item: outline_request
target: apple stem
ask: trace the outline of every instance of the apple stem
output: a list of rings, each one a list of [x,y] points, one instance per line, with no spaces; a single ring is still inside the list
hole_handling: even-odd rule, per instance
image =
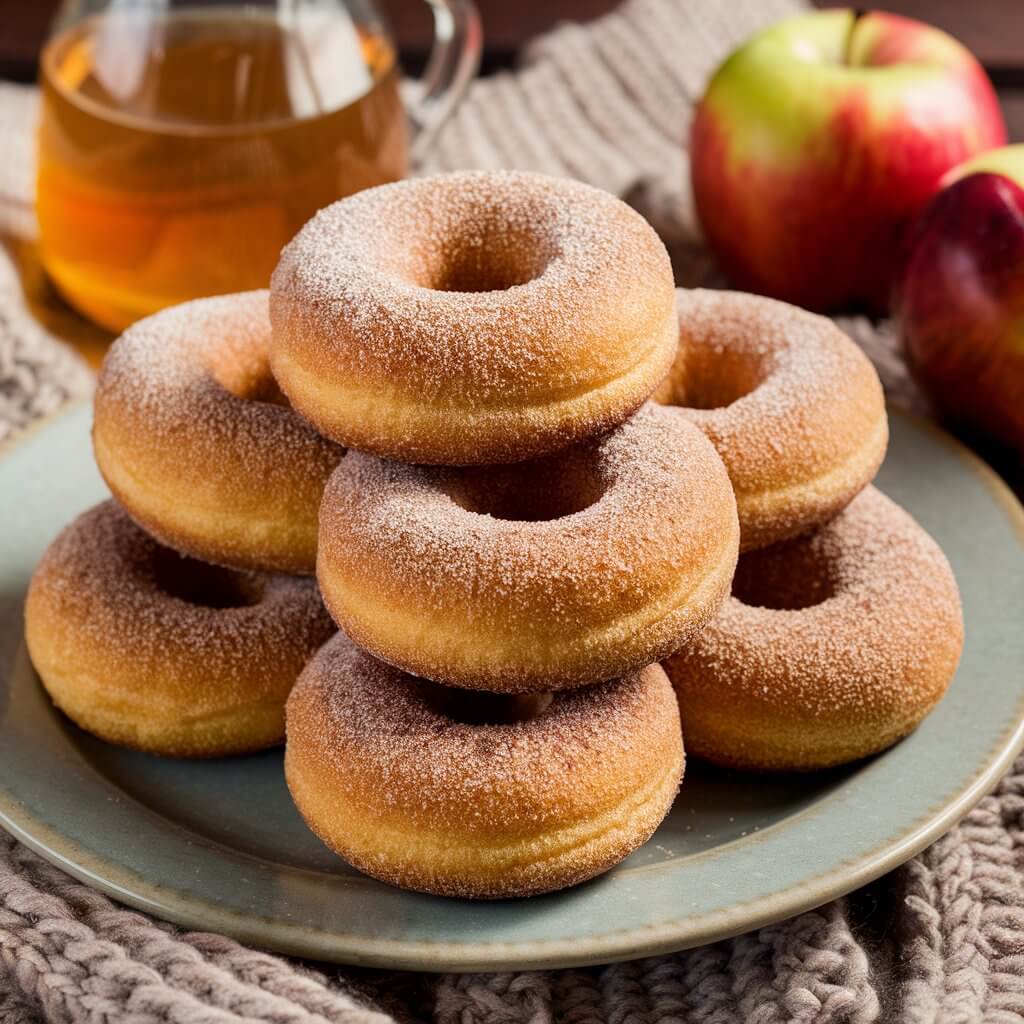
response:
[[[852,52],[854,37],[859,21],[869,13],[869,9],[858,8],[854,8],[852,12],[853,16],[846,36],[842,62],[844,66],[852,66]]]

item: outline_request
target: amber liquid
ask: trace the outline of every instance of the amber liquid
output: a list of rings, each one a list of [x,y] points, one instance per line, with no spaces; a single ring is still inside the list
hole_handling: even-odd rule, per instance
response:
[[[88,20],[53,38],[42,58],[42,114],[39,141],[38,208],[41,259],[53,281],[71,303],[95,321],[116,331],[156,310],[195,297],[266,286],[281,248],[320,207],[355,191],[405,176],[408,156],[407,119],[399,95],[395,55],[390,43],[335,12],[287,25],[267,16],[207,9],[154,19],[121,13]]]

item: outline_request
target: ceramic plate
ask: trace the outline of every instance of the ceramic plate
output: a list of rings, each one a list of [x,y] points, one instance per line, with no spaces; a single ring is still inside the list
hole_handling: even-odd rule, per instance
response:
[[[917,517],[949,554],[963,594],[968,639],[959,673],[939,708],[912,736],[881,756],[845,769],[806,777],[752,777],[690,765],[676,807],[651,841],[608,875],[568,891],[529,900],[476,903],[406,893],[357,874],[328,852],[305,828],[286,794],[279,752],[213,762],[180,762],[120,751],[79,731],[51,707],[30,665],[22,639],[22,600],[32,567],[65,522],[106,494],[90,457],[88,408],[79,406],[0,457],[0,824],[48,860],[121,901],[190,928],[216,930],[277,951],[345,962],[423,969],[488,970],[564,966],[636,957],[716,940],[800,912],[855,888],[905,860],[952,825],[995,783],[1021,746],[1024,703],[1024,513],[994,475],[964,449],[927,425],[894,415],[890,451],[877,484]]]

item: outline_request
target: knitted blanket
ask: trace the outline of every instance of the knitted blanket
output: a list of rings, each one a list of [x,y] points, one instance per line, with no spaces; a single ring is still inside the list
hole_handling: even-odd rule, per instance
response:
[[[99,1024],[249,1024],[385,1024],[425,1020],[444,1024],[726,1024],[730,1022],[1011,1022],[1024,1017],[1024,758],[999,787],[944,838],[889,877],[843,900],[735,939],[679,954],[595,968],[509,974],[429,975],[314,966],[256,952],[219,935],[188,933],[120,906],[45,863],[0,833],[0,1021],[19,1024],[61,1020]],[[624,196],[654,223],[670,247],[680,284],[719,283],[702,248],[686,183],[685,128],[691,107],[715,63],[754,28],[800,8],[799,0],[630,0],[621,9],[588,26],[563,26],[530,46],[518,71],[478,81],[419,169],[515,166],[578,177]],[[0,229],[8,238],[0,253],[0,442],[90,388],[90,373],[58,339],[61,318],[33,316],[32,209],[31,131],[35,92],[0,85]],[[872,356],[893,401],[922,408],[889,329],[858,319],[842,323]]]

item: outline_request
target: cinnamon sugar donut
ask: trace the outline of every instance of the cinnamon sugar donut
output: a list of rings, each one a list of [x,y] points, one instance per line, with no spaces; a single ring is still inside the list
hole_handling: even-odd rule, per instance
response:
[[[93,438],[96,460],[109,487],[135,520],[165,544],[197,558],[243,569],[311,574],[315,565],[318,504],[324,483],[344,451],[316,434],[281,398],[268,368],[269,328],[266,290],[199,300],[165,310],[132,326],[115,342],[106,357],[97,385]]]
[[[561,689],[618,677],[667,655],[694,636],[727,595],[737,555],[738,531],[734,499],[723,464],[701,431],[670,411],[648,404],[618,431],[543,460],[506,466],[457,468],[413,466],[350,452],[327,484],[322,505],[317,575],[328,610],[352,639],[378,657],[418,676],[467,688],[509,693]]]
[[[757,548],[800,534],[834,516],[874,477],[887,449],[888,429],[883,394],[876,372],[861,350],[832,321],[778,301],[734,291],[678,290],[679,346],[674,368],[655,396],[658,401],[678,407],[711,438],[728,469],[735,491],[741,527],[741,551]]]
[[[25,612],[27,648],[44,685],[57,706],[84,729],[109,742],[157,754],[193,757],[211,757],[257,750],[279,743],[284,736],[284,702],[305,661],[335,631],[311,579],[234,572],[184,558],[151,539],[111,500],[82,514],[57,537],[40,562],[30,584]]]
[[[451,464],[510,462],[546,454],[621,423],[650,395],[669,367],[676,344],[672,271],[664,246],[644,219],[615,197],[580,183],[521,172],[472,171],[401,182],[368,190],[321,210],[285,249],[271,283],[272,363],[275,376],[294,406],[324,434],[347,446],[408,462]]]
[[[340,633],[318,653],[303,672],[287,704],[286,778],[295,803],[312,830],[329,846],[361,871],[394,885],[442,895],[482,898],[525,896],[576,884],[610,868],[651,836],[672,804],[684,768],[676,699],[662,670],[654,664],[621,680],[533,700],[466,693],[415,679],[368,656]]]
[[[840,764],[883,750],[914,729],[943,695],[955,671],[964,637],[957,585],[942,550],[909,515],[873,487],[868,487],[833,521],[813,534],[744,555],[739,561],[732,598],[694,642],[664,663],[679,697],[684,732],[690,753],[722,764],[751,769],[809,770]]]

